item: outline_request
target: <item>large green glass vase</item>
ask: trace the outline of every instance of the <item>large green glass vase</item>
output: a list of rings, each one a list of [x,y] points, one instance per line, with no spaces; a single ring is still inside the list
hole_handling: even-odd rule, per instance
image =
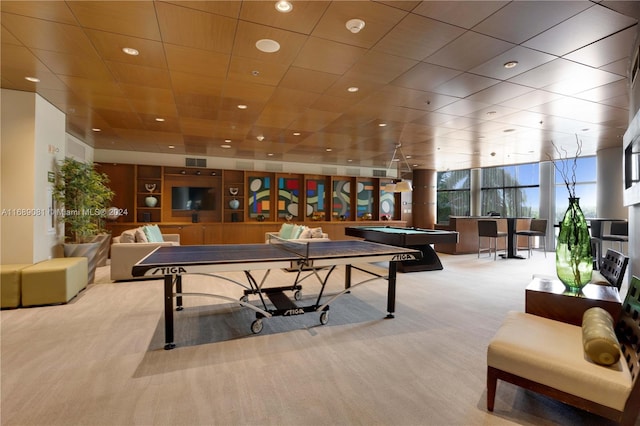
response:
[[[579,292],[591,279],[593,267],[593,260],[591,248],[591,240],[587,222],[579,205],[579,198],[569,198],[569,206],[560,225],[560,231],[557,242],[556,253],[556,268],[558,277],[565,285],[570,292]]]

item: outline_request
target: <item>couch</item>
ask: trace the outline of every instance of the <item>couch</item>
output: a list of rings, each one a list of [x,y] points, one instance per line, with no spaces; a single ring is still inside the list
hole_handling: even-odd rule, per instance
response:
[[[299,225],[284,223],[278,232],[265,232],[265,243],[269,243],[272,238],[276,237],[280,239],[302,242],[311,242],[330,241],[329,237],[327,233],[322,231],[320,227],[313,228],[303,225]]]
[[[153,242],[145,241],[140,234],[140,228],[124,231],[121,235],[113,238],[111,246],[111,259],[110,278],[114,281],[141,279],[145,277],[132,277],[132,266],[158,247],[165,246],[180,245],[180,234],[161,234],[163,242]]]

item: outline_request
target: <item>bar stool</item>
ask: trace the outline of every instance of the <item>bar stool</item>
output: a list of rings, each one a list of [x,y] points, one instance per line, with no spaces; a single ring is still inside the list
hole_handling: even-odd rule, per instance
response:
[[[492,245],[492,240],[495,244],[494,253],[494,260],[498,259],[497,258],[497,252],[498,238],[505,237],[505,249],[508,245],[508,233],[498,231],[498,225],[497,221],[493,220],[478,220],[478,259],[480,256],[481,251],[489,251],[489,256],[491,255]],[[482,248],[481,245],[482,238],[489,238],[489,248]]]
[[[532,238],[537,237],[541,237],[545,257],[546,259],[546,241],[547,223],[547,219],[532,219],[528,230],[517,231],[515,234],[518,236],[527,236],[527,241],[528,257],[531,257],[532,251]]]
[[[610,229],[610,234],[602,235],[601,240],[603,241],[618,242],[620,246],[620,252],[623,252],[623,244],[628,242],[628,221],[615,221],[611,222]]]

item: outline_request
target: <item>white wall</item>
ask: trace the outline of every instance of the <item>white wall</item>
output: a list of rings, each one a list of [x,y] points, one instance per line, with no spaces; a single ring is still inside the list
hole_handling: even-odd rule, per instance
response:
[[[56,161],[64,159],[69,137],[65,131],[65,117],[62,112],[36,94],[3,89],[1,93],[1,135],[0,208],[2,212],[0,227],[0,260],[1,264],[18,263],[35,263],[51,257],[61,256],[60,244],[63,240],[64,230],[62,226],[56,226],[50,212],[52,183],[48,181],[49,172],[55,172]],[[80,143],[89,158],[93,156],[93,149],[74,138],[73,144]]]

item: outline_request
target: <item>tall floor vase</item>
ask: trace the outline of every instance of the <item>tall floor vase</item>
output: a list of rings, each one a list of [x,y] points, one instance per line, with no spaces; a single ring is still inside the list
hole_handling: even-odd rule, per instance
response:
[[[587,222],[579,205],[579,198],[569,198],[569,205],[560,225],[560,231],[556,251],[556,269],[558,277],[565,285],[568,291],[578,293],[591,279],[593,264],[590,236]]]

